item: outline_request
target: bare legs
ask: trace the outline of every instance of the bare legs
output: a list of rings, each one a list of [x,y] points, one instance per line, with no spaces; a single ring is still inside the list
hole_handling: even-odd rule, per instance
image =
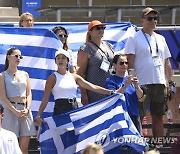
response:
[[[28,154],[28,148],[30,140],[30,137],[28,136],[21,136],[19,139],[19,143],[21,150],[23,154]]]
[[[152,117],[152,129],[153,137],[163,137],[164,135],[163,119],[163,115],[151,115]]]

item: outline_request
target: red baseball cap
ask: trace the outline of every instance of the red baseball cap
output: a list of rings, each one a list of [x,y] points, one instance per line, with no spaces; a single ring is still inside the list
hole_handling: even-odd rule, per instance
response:
[[[91,21],[88,25],[88,31],[89,31],[95,26],[99,26],[99,25],[103,26],[107,25],[105,23],[101,23],[101,22],[97,20],[95,20]]]

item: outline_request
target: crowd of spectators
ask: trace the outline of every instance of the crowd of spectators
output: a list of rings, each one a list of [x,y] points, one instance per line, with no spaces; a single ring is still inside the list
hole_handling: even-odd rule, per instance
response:
[[[57,69],[54,73],[49,76],[46,82],[43,98],[37,114],[36,119],[33,119],[31,109],[32,96],[30,79],[28,73],[18,69],[18,65],[23,57],[20,50],[16,48],[7,49],[5,65],[4,71],[0,73],[0,99],[4,107],[4,114],[3,108],[0,104],[0,139],[7,145],[0,149],[5,153],[28,153],[28,148],[31,136],[36,135],[35,127],[33,121],[35,120],[39,126],[44,122],[41,116],[47,105],[51,91],[54,97],[55,103],[53,113],[53,117],[78,108],[78,104],[76,99],[77,85],[79,85],[81,90],[81,100],[83,105],[95,102],[115,93],[120,93],[124,95],[128,113],[130,117],[140,134],[142,134],[142,120],[146,112],[149,105],[152,119],[152,132],[154,137],[164,137],[163,116],[166,112],[167,102],[166,95],[171,92],[171,88],[167,88],[173,82],[172,77],[173,74],[170,59],[171,55],[164,37],[154,32],[157,24],[159,13],[157,10],[148,7],[142,10],[141,19],[142,29],[130,37],[127,42],[125,48],[125,53],[120,54],[116,54],[111,44],[103,40],[104,32],[107,25],[97,20],[91,21],[88,25],[85,43],[79,49],[76,62],[73,56],[73,53],[68,44],[68,33],[67,29],[61,26],[54,27],[52,30],[62,44],[62,49],[57,50],[54,57]],[[34,19],[31,13],[26,12],[20,16],[19,27],[34,27]],[[101,146],[94,144],[90,144],[84,149],[83,154],[103,154],[104,152]],[[10,138],[14,146],[10,148],[10,145],[4,135],[5,134]],[[135,74],[128,74],[128,69],[134,69]],[[176,59],[180,63],[180,53]],[[9,150],[15,150],[10,152]]]

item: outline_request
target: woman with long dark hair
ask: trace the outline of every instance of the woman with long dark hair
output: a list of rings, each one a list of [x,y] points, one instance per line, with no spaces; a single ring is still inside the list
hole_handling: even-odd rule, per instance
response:
[[[73,54],[72,50],[69,48],[68,39],[69,34],[66,28],[65,28],[61,26],[56,26],[58,27],[54,27],[52,30],[57,36],[63,45],[63,49],[68,52],[70,57],[68,58],[70,58],[69,61],[69,65],[68,67],[70,72],[72,73],[76,72],[76,68],[77,62],[75,61],[77,61],[74,55]]]
[[[2,102],[5,108],[4,109],[4,118],[2,122],[2,127],[15,133],[19,139],[19,144],[23,154],[27,154],[28,153],[28,149],[30,138],[30,136],[36,135],[36,133],[32,115],[31,110],[31,106],[32,98],[30,82],[29,76],[27,72],[20,70],[18,70],[17,66],[18,66],[22,58],[21,52],[19,49],[15,48],[11,48],[7,50],[5,65],[4,72],[0,73],[0,99]]]

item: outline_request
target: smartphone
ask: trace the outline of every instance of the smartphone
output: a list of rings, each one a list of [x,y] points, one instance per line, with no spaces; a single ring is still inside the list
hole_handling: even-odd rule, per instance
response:
[[[134,69],[128,69],[128,75],[134,77],[136,76],[135,71]]]

